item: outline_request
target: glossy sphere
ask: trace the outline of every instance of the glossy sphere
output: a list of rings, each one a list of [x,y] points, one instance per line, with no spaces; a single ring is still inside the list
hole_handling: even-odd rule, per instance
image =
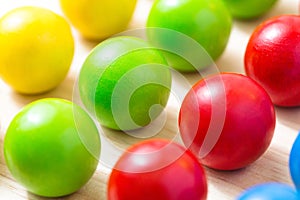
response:
[[[84,110],[68,101],[59,99],[42,99],[25,106],[23,110],[17,114],[10,124],[7,131],[4,142],[4,152],[7,165],[14,178],[31,192],[38,195],[49,197],[56,197],[71,194],[83,186],[90,178],[93,174],[97,166],[100,149],[100,141],[97,129],[94,123]],[[74,116],[78,117],[76,120]]]
[[[147,27],[155,27],[171,29],[185,34],[193,39],[201,45],[206,50],[213,60],[217,59],[222,53],[226,47],[231,30],[231,26],[232,22],[230,14],[221,0],[184,0],[186,1],[178,0],[156,0],[150,12],[147,23]],[[177,56],[167,54],[167,59],[174,68],[181,71],[193,71],[196,69],[185,60]],[[176,45],[173,41],[181,42],[176,38],[170,39],[168,35],[160,35],[161,38],[155,39],[162,42],[161,46],[165,48],[165,45]],[[169,44],[168,41],[172,41]],[[193,52],[193,49],[189,50]]]
[[[85,37],[89,39],[97,40],[106,38],[112,35],[120,32],[125,30],[134,12],[137,0],[78,0],[75,1],[71,0],[60,0],[61,7],[64,13],[78,31]]]
[[[21,7],[13,10],[4,15],[0,20],[0,44],[1,48],[0,59],[0,77],[15,90],[21,93],[32,94],[41,93],[55,88],[65,77],[70,67],[72,61],[74,50],[74,43],[69,24],[60,16],[47,9],[35,7]]]
[[[211,168],[222,170],[232,170],[244,167],[258,159],[267,149],[272,139],[275,125],[275,115],[273,106],[269,96],[261,87],[248,77],[236,74],[222,74],[209,77],[196,83],[186,96],[181,107],[179,117],[179,126],[182,138],[185,144],[193,153],[199,157],[201,163]]]
[[[206,177],[203,169],[195,156],[189,151],[187,151],[180,145],[163,140],[151,140],[142,142],[131,147],[124,153],[115,166],[110,176],[108,187],[108,200],[131,200],[135,199],[152,200],[180,200],[184,199],[195,200],[205,200],[207,195],[207,188]]]
[[[245,55],[245,68],[247,75],[255,80],[264,87],[270,96],[274,104],[281,106],[300,106],[300,57],[300,50],[299,46],[300,42],[300,16],[286,15],[284,16],[280,16],[267,20],[256,28],[251,37],[248,44]]]
[[[79,78],[79,88],[81,99],[90,112],[94,114],[102,125],[113,129],[122,130],[130,130],[142,127],[148,124],[160,114],[167,102],[169,95],[171,83],[171,74],[169,68],[160,65],[167,65],[165,60],[159,52],[153,49],[149,49],[150,46],[144,41],[138,38],[121,36],[109,39],[101,43],[89,55],[82,67]],[[154,105],[156,108],[152,109]]]
[[[279,183],[264,183],[266,184],[262,184],[254,186],[250,188],[241,194],[237,199],[238,200],[297,200],[297,194],[295,190],[291,187],[287,185]]]
[[[241,19],[249,19],[257,17],[263,14],[273,7],[272,6],[278,1],[276,0],[222,0],[224,1],[233,17]]]
[[[299,134],[293,145],[290,155],[289,162],[290,172],[294,183],[297,189],[300,190],[300,137]]]

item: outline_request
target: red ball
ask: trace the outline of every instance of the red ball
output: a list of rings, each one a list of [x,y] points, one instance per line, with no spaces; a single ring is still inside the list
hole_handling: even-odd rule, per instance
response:
[[[263,23],[256,28],[251,37],[248,44],[245,55],[245,66],[246,74],[263,86],[270,96],[274,104],[281,106],[300,106],[300,16],[292,15],[283,15],[281,16],[275,17],[268,20]]]
[[[251,79],[242,75],[228,73],[217,75],[201,80],[193,86],[186,96],[182,104],[179,115],[179,126],[182,139],[185,145],[200,159],[201,163],[211,168],[222,170],[233,170],[245,167],[259,158],[267,149],[272,139],[275,126],[275,114],[273,105],[270,98],[263,88]]]
[[[180,200],[184,199],[193,200],[205,200],[207,196],[207,183],[205,173],[202,166],[194,155],[190,151],[186,150],[183,146],[163,140],[154,139],[156,140],[149,140],[135,145],[127,150],[118,161],[111,173],[108,185],[108,200]]]

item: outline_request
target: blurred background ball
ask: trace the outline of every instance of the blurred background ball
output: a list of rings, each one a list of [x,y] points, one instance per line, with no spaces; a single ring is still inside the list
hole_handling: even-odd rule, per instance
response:
[[[137,0],[78,0],[74,1],[72,0],[60,0],[60,4],[63,11],[66,16],[80,33],[83,37],[94,40],[102,40],[110,36],[125,30],[129,23],[134,12]]]
[[[234,18],[243,19],[252,19],[260,16],[270,10],[277,1],[278,0],[223,0],[227,6],[230,12]]]
[[[297,193],[293,188],[288,185],[280,183],[266,183],[262,184],[256,185],[248,189],[241,194],[237,199],[238,200],[297,200],[298,198]]]
[[[202,46],[208,53],[212,60],[216,60],[221,55],[225,49],[231,32],[232,21],[230,13],[222,1],[218,0],[172,0],[174,1],[166,0],[158,0],[154,2],[147,21],[147,27],[154,27],[171,29],[184,34],[192,38]],[[185,58],[182,58],[175,54],[171,53],[165,53],[166,57],[170,65],[176,69],[182,71],[196,71],[195,66],[191,65]],[[154,38],[161,42],[160,46],[169,49],[169,47],[181,42],[181,41],[171,37],[168,34],[164,35],[159,35]],[[178,48],[182,48],[179,45]],[[193,52],[193,49],[189,50]],[[203,68],[208,66],[202,66]]]
[[[292,149],[290,153],[289,163],[290,171],[291,176],[294,183],[297,189],[300,190],[300,137],[299,134],[295,141],[292,147]]]

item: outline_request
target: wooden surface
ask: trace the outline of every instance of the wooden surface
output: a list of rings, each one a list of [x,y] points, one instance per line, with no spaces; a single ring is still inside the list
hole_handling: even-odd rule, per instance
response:
[[[274,138],[268,151],[258,160],[247,168],[236,171],[226,172],[217,171],[206,168],[209,186],[208,200],[220,200],[233,199],[242,191],[246,188],[255,184],[272,181],[276,181],[291,184],[288,166],[288,158],[290,150],[297,133],[300,128],[300,108],[276,108],[277,122]],[[34,100],[46,97],[58,97],[72,100],[73,88],[74,83],[81,65],[89,52],[96,44],[91,42],[86,41],[78,36],[77,32],[74,29],[74,35],[76,39],[76,48],[74,60],[71,70],[64,82],[54,90],[45,94],[36,96],[26,96],[18,94],[13,91],[4,83],[0,81],[0,190],[0,200],[23,200],[27,199],[38,200],[43,199],[27,192],[24,188],[14,181],[5,164],[2,147],[6,129],[14,115],[25,105]],[[250,21],[234,21],[234,25],[227,49],[222,56],[216,63],[220,71],[244,73],[243,66],[243,56],[248,39],[252,31],[261,21],[275,15],[297,13],[298,5],[297,0],[279,0],[275,7],[266,15],[256,20]],[[106,199],[106,184],[110,170],[109,166],[100,163],[97,171],[89,183],[80,190],[74,194],[60,199],[89,200],[102,200]],[[61,14],[60,8],[57,0],[0,0],[0,16],[12,8],[22,5],[36,5],[49,8]],[[144,27],[147,14],[152,2],[151,0],[139,0],[135,14],[129,28]],[[176,120],[178,107],[170,105],[167,110],[168,122],[162,132],[167,135],[177,130]],[[114,139],[118,138],[125,142],[119,143],[122,147],[138,141],[138,139],[133,139],[124,134],[121,139],[119,134],[113,133],[108,136],[104,135],[109,139]],[[200,77],[195,74],[189,74],[184,76],[193,83]],[[102,154],[110,154],[104,149],[102,149]]]

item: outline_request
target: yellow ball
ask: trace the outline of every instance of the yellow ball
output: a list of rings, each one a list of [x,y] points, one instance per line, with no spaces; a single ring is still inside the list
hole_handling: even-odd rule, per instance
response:
[[[74,42],[70,27],[65,19],[51,11],[43,8],[33,7],[26,6],[14,9],[3,16],[0,20],[0,45],[1,49],[0,56],[0,75],[3,80],[18,92],[28,94],[35,94],[44,92],[54,88],[66,77],[72,61],[74,52]]]
[[[100,40],[125,30],[129,23],[134,12],[137,0],[60,0],[61,7],[66,16],[71,22],[77,30],[81,33],[83,37],[94,40]]]

